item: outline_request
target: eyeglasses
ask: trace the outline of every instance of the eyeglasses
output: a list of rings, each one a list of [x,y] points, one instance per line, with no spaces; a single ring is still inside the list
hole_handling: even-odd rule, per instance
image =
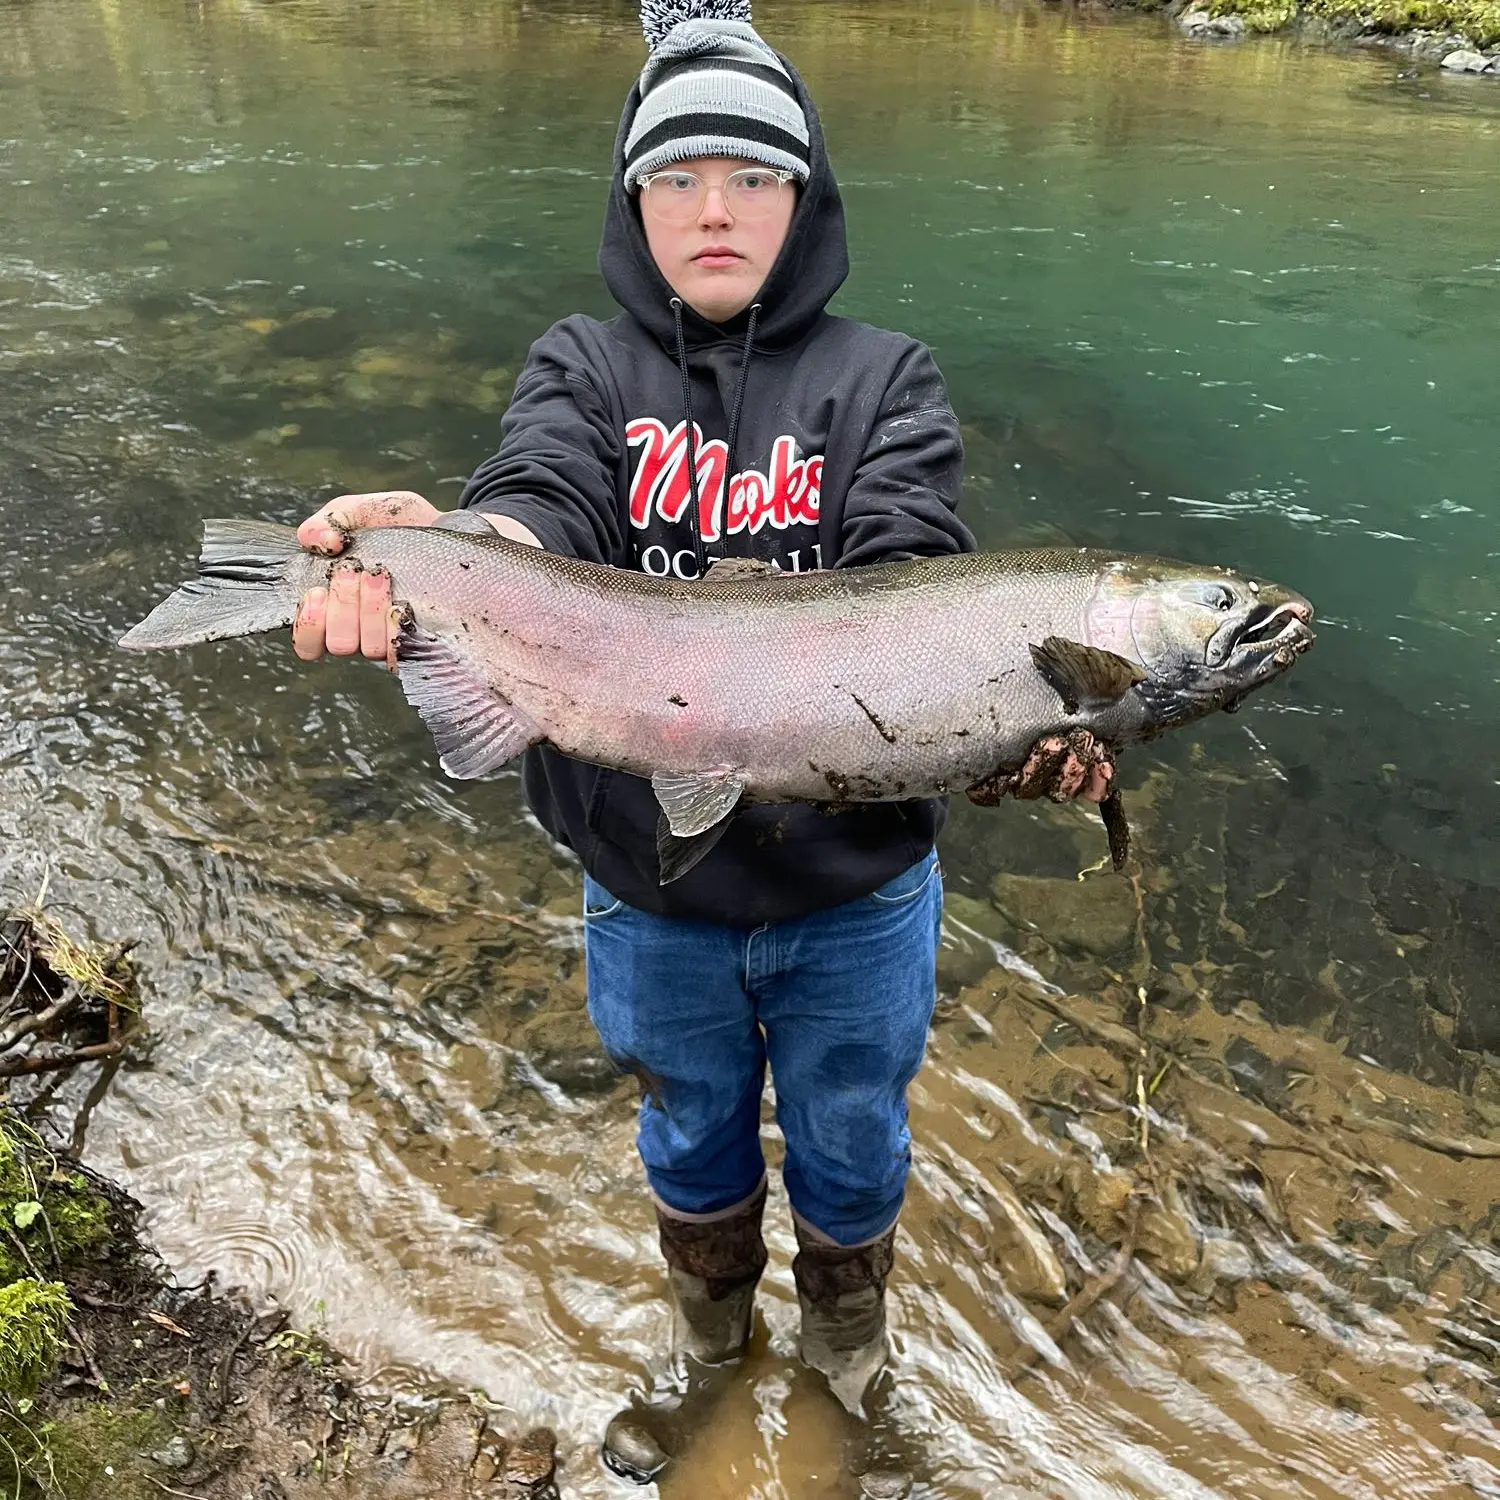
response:
[[[657,218],[669,222],[689,222],[698,217],[706,201],[710,184],[694,172],[668,169],[639,178],[642,204]],[[796,180],[794,173],[766,168],[753,167],[734,171],[720,185],[725,208],[732,218],[755,219],[766,217],[775,211],[786,183]]]

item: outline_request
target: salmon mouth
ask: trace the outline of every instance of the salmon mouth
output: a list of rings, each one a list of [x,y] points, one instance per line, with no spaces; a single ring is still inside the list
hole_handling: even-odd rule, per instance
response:
[[[1273,606],[1264,604],[1253,610],[1238,633],[1231,651],[1231,659],[1287,656],[1284,665],[1290,665],[1292,659],[1312,646],[1315,639],[1311,626],[1312,608],[1305,600],[1292,599]]]

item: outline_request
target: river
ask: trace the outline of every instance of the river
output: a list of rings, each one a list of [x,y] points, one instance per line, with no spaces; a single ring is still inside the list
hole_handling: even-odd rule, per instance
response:
[[[1497,1218],[1500,1029],[1499,653],[1500,241],[1495,234],[1500,86],[1421,73],[1388,52],[1186,42],[1160,20],[974,0],[761,2],[757,24],[800,64],[820,105],[848,204],[854,271],[836,309],[908,331],[933,345],[966,428],[968,518],[987,546],[1070,540],[1238,564],[1307,592],[1321,619],[1318,650],[1242,711],[1131,754],[1123,769],[1142,862],[1135,882],[1093,872],[1104,836],[1083,808],[957,809],[943,847],[951,896],[940,1015],[912,1103],[917,1162],[894,1294],[899,1421],[923,1453],[924,1497],[1500,1496]],[[320,1326],[376,1380],[414,1391],[467,1386],[561,1433],[566,1495],[610,1495],[591,1446],[662,1333],[661,1279],[632,1139],[633,1096],[598,1057],[581,1008],[579,876],[529,821],[514,781],[447,783],[392,680],[363,665],[300,666],[281,639],[130,658],[111,642],[187,570],[204,516],[299,518],[336,492],[409,486],[445,504],[497,441],[498,419],[531,339],[567,312],[611,312],[593,263],[614,121],[643,51],[630,6],[607,1],[5,0],[0,21],[0,886],[9,901],[41,887],[98,935],[142,934],[151,1046],[106,1079],[77,1078],[38,1100],[146,1203],[157,1244],[185,1278],[212,1271]],[[840,1428],[796,1363],[789,1224],[777,1195],[763,1330],[742,1380],[665,1495],[794,1500],[835,1489]],[[1080,1290],[1099,1300],[1064,1329],[1056,1305]]]

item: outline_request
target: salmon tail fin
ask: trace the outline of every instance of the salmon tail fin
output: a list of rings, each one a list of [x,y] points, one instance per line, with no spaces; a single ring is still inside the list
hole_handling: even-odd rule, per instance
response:
[[[294,528],[259,521],[206,519],[197,577],[180,587],[118,641],[120,647],[131,650],[162,650],[275,630],[291,625],[302,593],[327,579],[329,560],[302,550]]]

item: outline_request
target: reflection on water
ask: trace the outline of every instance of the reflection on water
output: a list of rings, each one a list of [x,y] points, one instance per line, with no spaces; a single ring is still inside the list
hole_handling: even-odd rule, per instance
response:
[[[895,1305],[900,1351],[894,1410],[927,1456],[928,1496],[1451,1496],[1500,1494],[1495,1449],[1500,1093],[1496,974],[1495,581],[1496,255],[1486,207],[1500,101],[1452,80],[1397,81],[1389,57],[1186,45],[1157,25],[944,0],[922,4],[761,4],[758,22],[807,67],[846,183],[857,268],[841,305],[935,344],[967,427],[970,516],[988,544],[1066,538],[1245,564],[1309,592],[1325,621],[1318,652],[1261,702],[1136,756],[1127,776],[1143,862],[1135,882],[1077,873],[1102,855],[1098,824],[1079,809],[957,810],[944,847],[951,892],[940,1020],[912,1105],[918,1153]],[[157,1040],[149,1063],[126,1066],[88,1119],[88,1147],[147,1200],[162,1248],[188,1274],[210,1269],[313,1316],[384,1381],[470,1385],[562,1432],[569,1493],[606,1495],[590,1442],[664,1330],[653,1229],[632,1147],[632,1099],[602,1063],[583,1012],[575,869],[528,822],[514,778],[458,787],[436,776],[427,737],[382,673],[351,666],[302,669],[278,640],[144,659],[113,652],[114,635],[182,574],[204,515],[300,516],[337,490],[410,485],[442,501],[487,451],[529,340],[566,311],[608,311],[591,262],[615,115],[640,51],[629,6],[303,1],[230,5],[23,0],[0,9],[0,550],[0,884],[75,902],[103,934],[142,932]],[[796,1364],[790,1233],[780,1204],[756,1355],[670,1493],[698,1497],[835,1495],[842,1432]]]

